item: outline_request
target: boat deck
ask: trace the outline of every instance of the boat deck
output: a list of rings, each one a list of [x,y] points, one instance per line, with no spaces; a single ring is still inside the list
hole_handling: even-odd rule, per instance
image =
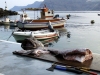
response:
[[[53,72],[45,70],[48,68],[52,65],[52,63],[44,61],[31,58],[27,57],[24,57],[15,55],[14,56],[12,52],[16,50],[20,50],[22,49],[20,45],[20,43],[11,42],[2,40],[0,40],[0,59],[3,61],[0,61],[0,74],[3,73],[1,74],[8,75],[71,75],[69,74],[74,75],[78,75],[76,74],[71,72],[65,71],[54,70]],[[83,75],[87,75],[85,74],[80,74]]]

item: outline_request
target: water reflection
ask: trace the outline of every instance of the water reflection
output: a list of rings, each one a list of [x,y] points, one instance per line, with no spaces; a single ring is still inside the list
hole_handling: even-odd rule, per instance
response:
[[[10,25],[4,25],[4,31],[8,31],[10,29]]]
[[[41,40],[41,41],[44,45],[46,47],[52,47],[56,44],[54,43],[58,43],[59,39],[64,36],[67,36],[65,37],[70,38],[70,34],[71,35],[69,31],[65,28],[64,27],[62,28],[58,28],[54,29],[59,31],[59,36],[60,34],[59,38],[57,37],[44,40]],[[17,27],[13,27],[9,25],[2,25],[0,28],[1,29],[2,27],[2,31],[7,31],[5,32],[9,31],[7,32],[11,31],[11,33],[17,29],[19,29]],[[21,43],[24,41],[16,41],[15,39],[16,42]],[[6,37],[8,37],[7,40],[8,38],[11,39],[9,37],[10,35]],[[12,37],[13,36],[11,36],[11,37]]]
[[[70,38],[71,34],[70,32],[67,32],[67,38]]]
[[[57,43],[59,39],[59,37],[54,37],[56,38],[52,38],[45,40],[41,41],[44,45],[46,47],[53,47],[55,42],[56,43]]]
[[[5,30],[4,31],[14,30],[18,27],[14,26],[13,26],[9,24],[7,25],[0,25],[0,30],[1,28]]]
[[[71,36],[71,32],[67,30],[67,29],[63,27],[64,28],[60,28],[58,29],[60,34],[60,37],[67,36],[67,38],[70,38]]]
[[[67,29],[64,27],[60,28],[56,28],[56,30],[60,31],[59,32],[60,37],[65,36],[67,33]]]

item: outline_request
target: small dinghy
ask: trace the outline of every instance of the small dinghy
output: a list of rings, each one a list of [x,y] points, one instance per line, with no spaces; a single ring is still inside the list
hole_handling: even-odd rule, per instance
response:
[[[14,31],[12,34],[16,41],[18,42],[22,42],[24,39],[32,37],[30,38],[36,38],[38,40],[43,40],[52,38],[57,37],[59,36],[59,32],[57,31],[51,32],[48,30],[41,30],[39,31],[23,31],[25,32],[19,31]]]

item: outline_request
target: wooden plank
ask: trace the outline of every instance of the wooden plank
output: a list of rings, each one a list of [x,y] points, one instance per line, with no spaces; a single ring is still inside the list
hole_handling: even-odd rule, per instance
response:
[[[82,63],[75,61],[67,61],[66,59],[66,61],[63,59],[54,57],[53,55],[49,54],[44,54],[39,57],[36,57],[32,55],[25,55],[17,53],[15,53],[13,54],[24,56],[33,58],[45,61],[51,62],[55,62],[61,64],[73,66],[78,67],[85,67],[90,68],[95,70],[100,71],[100,62],[99,64],[100,60],[99,57],[100,59],[100,54],[93,53],[93,59],[86,61],[83,63]]]

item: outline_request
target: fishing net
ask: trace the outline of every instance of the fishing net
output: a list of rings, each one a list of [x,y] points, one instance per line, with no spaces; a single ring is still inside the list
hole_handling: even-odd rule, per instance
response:
[[[44,47],[44,46],[41,42],[34,38],[28,38],[26,39],[22,42],[21,47],[25,50],[37,49],[39,47]]]

